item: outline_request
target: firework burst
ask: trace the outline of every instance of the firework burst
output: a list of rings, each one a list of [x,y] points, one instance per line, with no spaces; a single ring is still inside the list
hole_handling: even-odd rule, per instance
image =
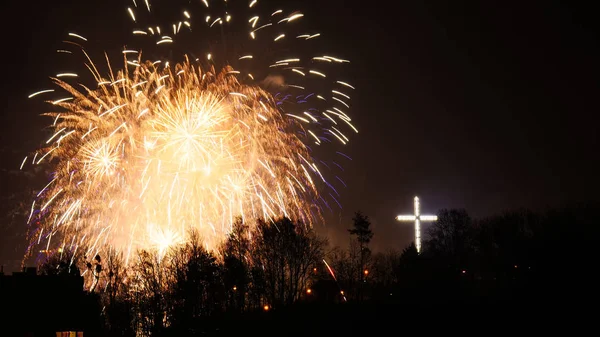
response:
[[[69,82],[75,73],[60,73],[52,78],[60,92],[69,94],[50,101],[57,111],[45,114],[53,118],[52,133],[46,147],[36,152],[31,161],[26,158],[22,163],[47,164],[52,170],[51,180],[39,193],[31,208],[31,248],[40,243],[48,250],[54,247],[76,249],[84,246],[90,256],[107,244],[129,254],[139,248],[153,248],[163,252],[172,245],[181,242],[190,228],[198,230],[209,248],[214,248],[228,232],[235,217],[253,219],[286,216],[312,226],[320,217],[322,206],[330,207],[328,200],[338,203],[336,185],[346,186],[334,171],[342,168],[335,160],[316,160],[313,147],[331,147],[334,143],[345,144],[350,140],[343,132],[356,131],[348,114],[351,84],[328,77],[319,65],[340,65],[349,61],[330,56],[303,57],[301,42],[317,39],[318,33],[287,35],[283,32],[304,17],[303,13],[277,10],[262,18],[256,14],[257,0],[246,4],[250,15],[242,27],[231,31],[260,46],[253,48],[260,54],[238,53],[243,46],[238,37],[224,38],[224,27],[236,20],[222,0],[216,16],[210,14],[212,1],[200,1],[198,10],[180,10],[180,19],[167,26],[152,24],[140,29],[142,19],[151,23],[154,8],[150,2],[133,1],[127,11],[135,26],[133,34],[155,47],[144,53],[139,49],[123,49],[124,67],[116,72],[109,66],[108,75],[103,75],[82,45],[88,40],[82,35],[70,33],[70,46],[85,54],[85,63],[94,80],[92,85]],[[217,29],[222,41],[235,44],[228,53],[220,46],[173,56],[173,48],[163,50],[165,45],[174,45],[179,36],[206,36]],[[294,40],[278,53],[272,45],[286,39]],[[147,59],[144,55],[166,53],[170,58]],[[52,92],[47,89],[34,93],[31,97]],[[198,28],[191,13],[198,13]],[[348,158],[337,151],[338,158]],[[184,43],[192,51],[195,46]]]

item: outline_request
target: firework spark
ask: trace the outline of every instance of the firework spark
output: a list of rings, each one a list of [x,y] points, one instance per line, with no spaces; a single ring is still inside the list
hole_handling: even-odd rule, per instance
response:
[[[209,48],[202,59],[183,52],[180,62],[164,59],[147,60],[139,49],[123,49],[124,67],[115,73],[109,65],[109,75],[103,75],[82,46],[87,66],[95,81],[94,86],[68,83],[69,79],[86,77],[72,72],[60,73],[52,79],[63,95],[49,102],[59,111],[46,113],[53,118],[52,133],[45,147],[33,155],[33,164],[47,163],[53,170],[52,179],[38,194],[32,206],[31,222],[36,224],[30,233],[32,242],[47,247],[85,247],[91,255],[107,244],[128,254],[140,248],[153,248],[163,252],[172,245],[181,242],[190,228],[197,229],[209,248],[214,248],[225,236],[237,215],[249,219],[288,216],[311,226],[319,217],[322,204],[328,207],[327,199],[337,201],[338,192],[322,167],[332,172],[341,166],[333,160],[332,165],[317,159],[311,146],[325,147],[335,142],[346,144],[349,140],[342,130],[357,132],[345,110],[349,108],[351,84],[329,77],[317,64],[343,64],[349,61],[326,55],[305,58],[263,54],[215,52]],[[182,9],[180,20],[170,25],[141,27],[139,22],[150,22],[141,14],[157,10],[147,0],[143,6],[135,2],[126,9],[134,24],[133,35],[153,40],[156,50],[174,44],[185,28],[190,36],[196,15],[200,19],[198,25],[207,32],[236,21],[225,9],[217,16],[208,14],[213,2],[203,1],[197,14],[189,9]],[[304,54],[299,42],[317,38],[319,33],[291,35],[281,32],[303,18],[304,14],[296,12],[285,15],[283,10],[270,11],[264,18],[253,14],[259,3],[252,1],[247,5],[253,12],[243,29],[233,31],[243,33],[248,41],[258,41],[265,34],[275,44],[294,39],[284,50]],[[69,33],[70,37],[79,43],[89,41],[83,34]],[[245,64],[256,59],[272,61],[263,67]],[[46,89],[32,93],[30,97],[54,92]],[[249,69],[267,80],[256,81]],[[341,178],[331,180],[345,186]],[[224,60],[216,62],[214,55],[218,55]]]

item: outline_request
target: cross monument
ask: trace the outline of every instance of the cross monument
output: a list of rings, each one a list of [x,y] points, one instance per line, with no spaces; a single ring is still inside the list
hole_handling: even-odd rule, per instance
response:
[[[420,205],[419,198],[415,196],[414,199],[414,215],[398,215],[395,220],[402,221],[414,221],[415,227],[415,244],[417,252],[420,253],[421,249],[421,221],[437,221],[437,216],[433,215],[421,215],[420,210]]]

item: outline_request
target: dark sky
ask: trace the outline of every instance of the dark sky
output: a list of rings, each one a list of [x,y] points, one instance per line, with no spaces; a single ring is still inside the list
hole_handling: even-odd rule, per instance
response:
[[[340,55],[353,61],[348,76],[356,87],[351,114],[361,133],[345,149],[354,160],[346,168],[347,189],[342,192],[343,211],[327,215],[329,221],[324,228],[334,243],[345,245],[353,211],[361,210],[372,218],[375,234],[373,243],[376,250],[405,247],[412,239],[412,226],[394,222],[395,215],[412,211],[412,196],[420,195],[424,212],[433,213],[442,208],[466,208],[473,216],[485,216],[515,207],[543,208],[576,201],[598,200],[598,125],[595,117],[599,109],[598,28],[591,8],[554,1],[422,1],[366,2],[336,0],[320,1],[294,1]],[[27,100],[27,95],[37,89],[56,69],[47,59],[67,32],[77,28],[90,30],[90,24],[109,40],[122,31],[130,31],[122,9],[127,0],[53,1],[36,2],[9,0],[2,3],[3,63],[1,135],[0,196],[6,207],[18,200],[27,206],[31,202],[14,172],[23,157],[40,143],[39,131],[48,121],[38,116],[44,107]],[[7,264],[21,256],[24,247],[17,243],[25,225],[6,220],[2,232],[0,263]],[[120,17],[111,19],[110,12],[118,12]]]

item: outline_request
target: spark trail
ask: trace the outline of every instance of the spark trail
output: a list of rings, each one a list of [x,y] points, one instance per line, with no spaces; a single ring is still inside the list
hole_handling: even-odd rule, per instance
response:
[[[40,190],[31,208],[31,247],[85,249],[88,255],[94,254],[107,244],[128,254],[140,248],[155,248],[161,252],[182,241],[189,228],[197,229],[209,248],[215,248],[227,234],[235,216],[251,219],[286,216],[311,226],[320,219],[322,207],[334,201],[338,206],[336,185],[346,185],[336,172],[342,167],[335,161],[347,159],[340,151],[333,152],[337,157],[328,161],[316,159],[314,147],[331,148],[348,143],[347,131],[357,132],[345,110],[349,109],[351,85],[327,75],[319,64],[341,66],[349,61],[326,55],[307,57],[301,43],[320,37],[318,33],[291,35],[282,32],[302,20],[304,13],[272,10],[264,18],[255,14],[258,1],[248,2],[249,19],[240,19],[244,28],[232,28],[232,32],[258,45],[254,54],[238,52],[245,43],[227,52],[209,45],[205,51],[182,52],[177,62],[172,58],[146,59],[145,54],[172,54],[161,49],[166,45],[174,45],[180,36],[206,36],[219,27],[217,36],[222,36],[223,27],[236,20],[223,1],[199,1],[197,11],[182,9],[178,20],[171,24],[140,27],[141,21],[150,22],[156,9],[151,2],[137,0],[126,9],[134,25],[133,35],[155,45],[150,53],[131,48],[122,50],[124,67],[114,72],[107,57],[108,75],[103,74],[84,46],[90,40],[79,33],[69,33],[68,54],[81,53],[91,77],[65,71],[51,78],[56,88],[39,90],[29,96],[60,95],[50,101],[55,111],[44,114],[53,118],[52,133],[44,147],[23,162],[35,165],[47,164],[53,172],[49,183]],[[282,43],[292,39],[279,56],[270,45]],[[219,15],[210,14],[214,2],[218,8]],[[239,38],[223,38],[231,45]],[[187,50],[196,48],[183,39]],[[257,81],[252,73],[262,75]]]

